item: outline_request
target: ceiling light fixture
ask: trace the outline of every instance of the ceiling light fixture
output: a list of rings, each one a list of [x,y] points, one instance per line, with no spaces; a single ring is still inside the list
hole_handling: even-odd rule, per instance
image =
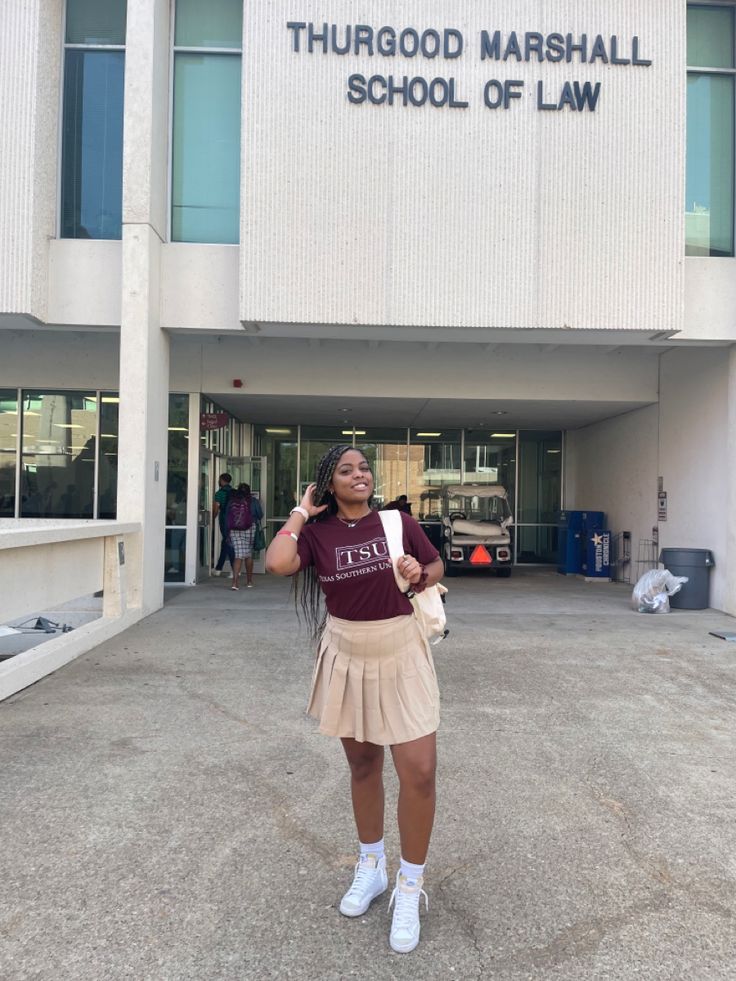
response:
[[[418,437],[438,437],[442,435],[442,432],[417,432],[416,435]]]
[[[491,438],[515,438],[517,434],[513,433],[500,433],[496,432],[490,434]]]
[[[342,430],[342,435],[346,436],[350,436],[354,435],[359,436],[366,436],[366,431],[356,429],[354,430],[350,429],[347,430]]]
[[[268,427],[264,430],[267,434],[278,435],[291,435],[292,431],[290,428]]]
[[[173,432],[188,432],[188,428],[186,427],[168,427],[168,431]]]

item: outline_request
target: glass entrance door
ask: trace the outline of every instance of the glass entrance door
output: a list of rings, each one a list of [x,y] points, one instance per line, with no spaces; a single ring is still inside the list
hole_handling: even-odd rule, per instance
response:
[[[222,546],[222,537],[219,518],[213,516],[216,493],[220,489],[219,482],[220,475],[228,471],[227,460],[223,455],[214,452],[212,456],[212,464],[210,480],[210,506],[210,533],[211,565],[210,570],[216,567]],[[230,564],[226,562],[223,573],[229,575],[231,571]]]
[[[197,580],[200,581],[208,577],[213,564],[212,553],[213,544],[211,530],[213,463],[213,455],[211,451],[201,448],[200,455],[200,465],[198,495],[197,562]]]
[[[227,470],[232,476],[232,486],[235,490],[242,482],[248,484],[254,497],[258,499],[264,514],[261,524],[264,529],[266,528],[267,495],[266,478],[266,457],[228,457],[226,463]],[[254,572],[258,574],[265,573],[265,549],[254,557]]]

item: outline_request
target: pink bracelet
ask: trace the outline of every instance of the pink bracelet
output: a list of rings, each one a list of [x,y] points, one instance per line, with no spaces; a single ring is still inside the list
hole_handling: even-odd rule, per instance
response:
[[[295,533],[289,530],[281,529],[276,533],[276,537],[281,536],[288,536],[292,538],[296,542],[298,542],[298,538],[299,536]]]

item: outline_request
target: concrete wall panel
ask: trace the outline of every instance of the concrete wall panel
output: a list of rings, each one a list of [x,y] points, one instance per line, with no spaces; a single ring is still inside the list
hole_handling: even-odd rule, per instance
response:
[[[176,329],[187,328],[242,331],[238,313],[238,248],[230,245],[171,244],[162,246],[161,322],[163,327]]]
[[[90,326],[120,326],[122,245],[120,241],[108,241],[56,239],[50,242],[49,263],[49,289],[48,322],[55,324]]]
[[[244,321],[507,327],[680,329],[682,319],[685,38],[685,4],[678,0],[650,4],[621,0],[595,6],[581,0],[518,0],[503,15],[479,0],[393,4],[381,0],[367,9],[356,1],[324,5],[276,1],[268,5],[246,4],[244,26],[241,291],[240,312]],[[298,18],[304,22],[349,24],[461,30],[465,51],[457,60],[312,53],[294,51],[287,22]],[[641,57],[652,60],[651,66],[482,60],[480,56],[480,31],[500,29],[505,40],[511,32],[568,33],[619,37],[619,55],[639,36]],[[350,104],[345,91],[351,73],[453,78],[467,109]],[[536,84],[543,82],[546,101],[560,98],[566,81],[602,85],[596,111],[539,111]],[[493,79],[521,79],[524,95],[506,110],[484,107],[484,84]]]
[[[732,438],[729,442],[729,365],[734,359],[725,348],[671,350],[660,357],[660,403],[568,434],[566,505],[571,508],[599,508],[607,511],[612,530],[632,529],[635,560],[638,538],[651,538],[651,529],[658,524],[659,546],[712,549],[717,563],[711,575],[711,606],[736,613],[736,600],[728,584],[733,562],[732,523],[728,518],[729,487],[733,485]],[[657,523],[657,479],[661,474],[668,497],[667,520]]]
[[[0,312],[26,314],[41,320],[46,318],[48,282],[48,244],[55,232],[62,1],[58,0],[6,0],[0,6],[0,159]]]
[[[365,342],[335,342],[313,345],[305,340],[278,339],[254,342],[245,337],[172,336],[170,390],[233,394],[232,378],[244,378],[243,394],[322,396],[326,393],[388,397],[548,399],[568,401],[573,391],[577,400],[628,403],[654,402],[657,398],[657,356],[632,347],[607,356],[598,349],[566,348],[546,353],[531,345],[504,345],[488,353],[481,344],[439,345],[434,349],[422,344],[382,345],[372,350]],[[84,387],[92,384],[105,389],[117,389],[119,365],[119,331],[68,331],[41,329],[1,332],[0,386],[53,387]]]
[[[571,509],[606,511],[607,525],[614,534],[625,530],[631,532],[632,563],[629,570],[634,581],[637,574],[636,562],[640,540],[651,540],[657,516],[657,449],[658,405],[652,405],[566,434],[566,482],[565,505]]]
[[[65,331],[44,327],[31,330],[0,332],[0,387],[12,388],[21,387],[53,390],[57,388],[88,390],[92,388],[116,391],[119,384],[119,332]]]
[[[685,314],[682,334],[678,338],[690,340],[736,340],[736,258],[704,257],[687,257],[685,264]]]
[[[590,400],[628,402],[654,402],[657,398],[657,362],[656,353],[630,347],[608,356],[599,349],[567,348],[546,352],[532,345],[500,345],[491,352],[476,344],[384,344],[374,348],[365,342],[333,342],[314,345],[305,340],[277,339],[255,343],[245,337],[173,337],[171,389],[233,393],[232,378],[244,379],[244,394],[301,394],[318,397],[326,394],[442,398]]]
[[[660,546],[712,549],[717,566],[711,574],[711,606],[736,612],[736,600],[727,594],[728,489],[734,478],[733,462],[728,456],[729,368],[729,352],[723,349],[674,351],[664,354],[661,362],[660,429],[660,470],[668,496],[668,521],[660,523]]]

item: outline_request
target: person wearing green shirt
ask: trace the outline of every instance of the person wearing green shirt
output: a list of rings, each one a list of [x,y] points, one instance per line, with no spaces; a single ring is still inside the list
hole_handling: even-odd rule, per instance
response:
[[[213,519],[218,519],[221,538],[221,545],[219,557],[212,575],[218,576],[223,574],[225,561],[229,561],[232,569],[234,557],[234,552],[229,540],[229,535],[226,516],[228,503],[232,492],[232,476],[228,473],[222,473],[218,479],[219,488],[214,496]]]

